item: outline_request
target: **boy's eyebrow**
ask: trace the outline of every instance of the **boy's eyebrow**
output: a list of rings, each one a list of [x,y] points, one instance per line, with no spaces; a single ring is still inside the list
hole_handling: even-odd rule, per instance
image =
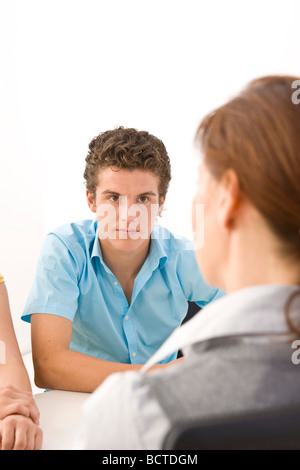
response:
[[[106,194],[119,196],[123,196],[121,194],[117,192],[112,190],[107,189],[103,191],[100,193],[104,195]],[[142,193],[137,195],[137,197],[146,196],[157,196],[157,194],[152,191],[146,191]]]
[[[157,194],[152,191],[148,191],[144,192],[138,195],[139,197],[144,196],[157,196]]]
[[[101,194],[110,194],[117,195],[119,196],[120,194],[118,192],[107,189],[107,190],[102,191]]]

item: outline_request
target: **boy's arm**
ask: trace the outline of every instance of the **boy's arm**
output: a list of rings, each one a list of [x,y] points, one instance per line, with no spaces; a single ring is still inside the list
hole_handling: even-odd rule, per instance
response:
[[[32,343],[33,360],[35,371],[35,382],[38,387],[50,389],[56,389],[83,392],[93,392],[103,381],[106,377],[115,372],[120,372],[130,370],[140,370],[143,365],[126,364],[108,361],[97,358],[75,351],[69,349],[72,333],[72,321],[60,316],[45,314],[32,314],[31,319]],[[164,367],[169,364],[154,365],[153,368]]]

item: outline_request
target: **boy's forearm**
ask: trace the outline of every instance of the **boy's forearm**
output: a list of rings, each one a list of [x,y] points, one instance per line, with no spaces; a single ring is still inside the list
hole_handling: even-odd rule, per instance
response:
[[[63,350],[56,353],[47,360],[39,361],[35,360],[35,382],[37,386],[41,388],[65,390],[81,392],[92,392],[111,374],[115,372],[121,372],[129,370],[139,370],[143,365],[127,364],[112,362],[89,356],[79,352],[71,350]]]

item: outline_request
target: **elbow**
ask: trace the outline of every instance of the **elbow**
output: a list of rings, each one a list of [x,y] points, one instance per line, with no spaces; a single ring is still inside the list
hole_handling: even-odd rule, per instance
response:
[[[39,388],[43,388],[45,389],[50,388],[48,389],[52,388],[48,382],[47,378],[40,370],[35,368],[34,371],[34,381],[35,385]]]
[[[55,389],[59,388],[59,384],[57,383],[57,379],[58,375],[56,365],[56,360],[41,356],[39,358],[33,357],[34,371],[34,381],[35,385],[39,388],[50,389]]]

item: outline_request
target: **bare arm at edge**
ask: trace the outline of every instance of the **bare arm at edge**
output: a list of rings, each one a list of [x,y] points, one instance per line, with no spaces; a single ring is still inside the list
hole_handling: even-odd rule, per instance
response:
[[[1,351],[4,355],[4,364],[0,364],[0,387],[13,386],[23,391],[31,391],[31,387],[29,378],[23,361],[15,333],[10,310],[8,294],[5,283],[0,283],[0,329]]]

